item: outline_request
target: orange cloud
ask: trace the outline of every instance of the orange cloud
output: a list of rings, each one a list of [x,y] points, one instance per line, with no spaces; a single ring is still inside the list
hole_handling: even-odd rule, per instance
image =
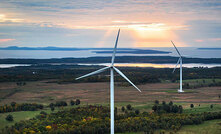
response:
[[[22,19],[16,19],[12,18],[14,19],[10,18],[7,18],[5,14],[0,14],[0,22],[8,22],[6,21],[13,22],[22,22],[24,20]]]
[[[212,41],[221,41],[221,38],[211,38],[213,39],[209,39]]]
[[[0,42],[6,42],[16,40],[14,39],[0,39]]]
[[[196,39],[195,42],[204,42],[204,40],[200,39]]]

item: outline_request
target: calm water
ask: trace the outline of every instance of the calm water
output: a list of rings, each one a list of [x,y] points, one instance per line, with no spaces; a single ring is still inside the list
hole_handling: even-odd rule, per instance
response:
[[[20,66],[31,66],[28,64],[0,64],[0,68],[8,68]]]
[[[174,68],[175,66],[175,64],[160,64],[144,63],[116,63],[115,66],[126,67],[146,67],[163,68]],[[194,64],[190,63],[192,64],[183,64],[183,67],[189,68],[196,67],[206,67],[210,68],[215,67],[221,67],[221,64]],[[0,68],[8,68],[20,66],[32,66],[29,64],[0,64]],[[101,63],[99,64],[77,64],[80,65],[88,65],[86,66],[95,65],[108,66],[111,64],[109,63]],[[67,64],[70,65],[74,65],[72,64]],[[54,65],[58,65],[60,64],[56,64]]]
[[[147,67],[162,68],[174,68],[176,64],[160,64],[144,63],[116,63],[115,66],[126,67]],[[210,68],[215,67],[221,67],[221,64],[194,64],[190,63],[192,64],[183,64],[183,67],[189,68],[196,67],[206,67]],[[94,65],[99,65],[108,66],[111,64],[109,63],[103,63],[99,64],[77,64],[80,65],[89,65],[87,66]]]
[[[110,56],[113,54],[100,54],[92,53],[92,50],[76,51],[51,51],[37,50],[39,51],[31,50],[32,51],[24,50],[0,50],[0,59],[11,58],[20,58],[31,59],[29,58],[35,59],[39,59],[58,58],[73,57],[77,58],[82,57],[86,57],[105,56]],[[201,58],[221,58],[221,50],[198,50],[197,48],[189,47],[182,47],[178,48],[181,54],[186,57]],[[142,48],[144,49],[148,49],[166,51],[173,52],[169,54],[118,54],[117,52],[116,56],[178,56],[174,48],[173,47],[157,48],[151,47],[153,48]],[[115,65],[119,66],[138,67],[146,67],[165,68],[163,67],[173,68],[176,63],[172,64],[160,64],[140,63],[136,63],[136,61],[135,60],[133,64],[129,63],[120,63]],[[221,64],[183,64],[184,67],[209,67],[221,66]],[[22,64],[24,65],[12,64],[0,64],[0,68],[6,68],[18,66],[30,66],[28,65]],[[98,64],[101,65],[108,65],[106,64]],[[83,64],[86,65],[92,65],[90,64]]]
[[[92,51],[91,50],[77,51],[49,51],[37,50],[39,51],[31,50],[32,51],[24,50],[0,50],[0,57],[1,59],[8,58],[22,58],[29,59],[27,58],[42,59],[55,58],[74,57],[83,57],[106,56],[110,56],[113,54],[100,54],[92,53]],[[221,50],[198,50],[197,48],[189,47],[182,47],[178,49],[182,55],[186,57],[205,58],[221,58]],[[173,53],[167,54],[117,54],[117,56],[133,55],[134,56],[148,56],[152,55],[159,56],[177,56],[177,54],[174,48],[170,47],[172,48],[167,47],[165,48],[155,48],[151,47],[153,48],[144,48],[147,49],[158,50],[165,51],[169,51]]]

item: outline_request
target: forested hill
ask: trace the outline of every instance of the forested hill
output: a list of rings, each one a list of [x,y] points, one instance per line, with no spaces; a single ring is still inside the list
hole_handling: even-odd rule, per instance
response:
[[[42,64],[47,63],[45,64],[56,63],[108,63],[111,61],[111,57],[90,57],[86,58],[62,58],[44,59],[0,59],[0,64]],[[176,63],[178,59],[178,57],[164,56],[117,56],[115,60],[115,63]],[[212,64],[216,63],[220,64],[221,62],[221,58],[189,58],[183,57],[183,63],[203,63]]]

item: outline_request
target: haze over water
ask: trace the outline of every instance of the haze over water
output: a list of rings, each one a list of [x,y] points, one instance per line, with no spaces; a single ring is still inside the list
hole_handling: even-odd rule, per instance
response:
[[[59,58],[63,58],[70,57],[74,58],[87,57],[108,56],[111,56],[111,54],[97,54],[92,52],[92,50],[74,51],[55,51],[35,50],[0,50],[0,58],[2,59],[9,58],[30,59],[42,59]],[[203,58],[221,58],[221,51],[220,49],[214,50],[200,50],[196,48],[190,47],[183,47],[179,48],[180,52],[184,57]],[[173,53],[165,54],[121,54],[117,53],[117,56],[168,56],[173,56],[178,57],[177,53],[176,52],[173,47],[157,47],[155,48],[144,48],[142,49],[147,49],[165,51],[171,52]],[[162,64],[142,63],[136,63],[136,61],[133,62],[135,63],[117,63],[116,66],[138,67],[144,67],[165,68],[173,68],[176,63],[172,64]],[[194,64],[183,64],[183,67],[212,67],[221,66],[221,64],[196,64],[192,63]],[[18,66],[30,66],[26,64],[25,65],[11,64],[10,64],[0,64],[0,68],[8,68]],[[80,64],[83,65],[103,65],[105,66],[109,64],[104,63],[102,64]]]
[[[70,57],[75,58],[84,57],[88,57],[107,56],[111,56],[111,54],[98,54],[94,53],[90,50],[74,51],[54,51],[36,50],[0,50],[0,57],[1,59],[10,58],[29,59],[40,59],[59,58],[63,58]],[[182,55],[182,56],[186,57],[201,58],[221,58],[221,49],[215,50],[200,50],[196,48],[192,47],[180,47],[179,50]],[[130,56],[128,55],[135,56],[173,56],[178,57],[178,56],[173,47],[152,47],[148,48],[143,48],[146,49],[156,50],[165,51],[171,52],[173,53],[165,54],[121,54],[117,53],[117,56]]]

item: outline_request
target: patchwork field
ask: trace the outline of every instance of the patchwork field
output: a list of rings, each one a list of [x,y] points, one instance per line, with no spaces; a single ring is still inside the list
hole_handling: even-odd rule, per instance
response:
[[[45,104],[59,100],[64,100],[68,101],[72,99],[77,99],[75,98],[81,99],[82,102],[90,104],[98,103],[100,104],[109,102],[109,83],[85,83],[63,84],[51,83],[48,81],[40,81],[38,82],[27,82],[25,86],[17,86],[16,83],[11,82],[7,83],[0,83],[0,104],[7,104],[13,101],[20,102],[36,102]],[[176,93],[179,85],[178,83],[158,83],[154,84],[137,85],[142,91],[141,93],[139,92],[131,86],[127,87],[119,86],[115,86],[115,102],[118,103],[151,103],[155,100],[166,101],[171,101],[182,103],[211,103],[215,104],[221,103],[221,99],[219,97],[221,94],[221,87],[205,87],[194,89],[183,89],[186,91],[183,93]]]
[[[221,98],[218,96],[221,95],[221,87],[203,87],[195,89],[183,89],[186,91],[183,93],[177,93],[177,89],[179,88],[179,83],[169,83],[165,82],[163,83],[147,84],[138,86],[142,91],[141,93],[132,87],[119,86],[120,84],[116,83],[115,90],[115,106],[119,108],[119,113],[121,112],[120,107],[130,104],[136,109],[140,110],[141,112],[146,111],[152,111],[152,108],[154,100],[165,101],[167,102],[172,101],[177,104],[183,106],[185,113],[193,113],[210,112],[221,111]],[[34,82],[28,82],[23,86],[17,86],[17,84],[13,82],[0,83],[0,105],[9,104],[14,101],[18,103],[39,103],[47,105],[52,102],[55,102],[59,100],[64,100],[68,102],[72,99],[81,99],[81,105],[91,104],[109,106],[109,82],[87,83],[77,83],[61,84],[53,83],[50,81],[36,81]],[[204,123],[204,124],[187,126],[183,127],[179,132],[180,134],[201,132],[210,133],[210,132],[219,133],[221,129],[220,120],[210,121]],[[0,114],[0,129],[6,126],[10,126],[17,122],[21,120],[28,119],[35,117],[41,111],[23,111],[19,112],[11,112],[14,118],[14,122],[8,122],[4,119],[9,113]],[[43,110],[50,114],[51,110],[48,108]],[[190,109],[190,104],[194,104],[194,109]],[[205,125],[205,123],[208,129],[198,130],[205,127]],[[187,81],[193,84],[196,80],[192,81],[188,80]],[[54,112],[61,110],[56,108]],[[211,104],[213,104],[213,108],[210,108]],[[71,108],[69,106],[65,108]]]

